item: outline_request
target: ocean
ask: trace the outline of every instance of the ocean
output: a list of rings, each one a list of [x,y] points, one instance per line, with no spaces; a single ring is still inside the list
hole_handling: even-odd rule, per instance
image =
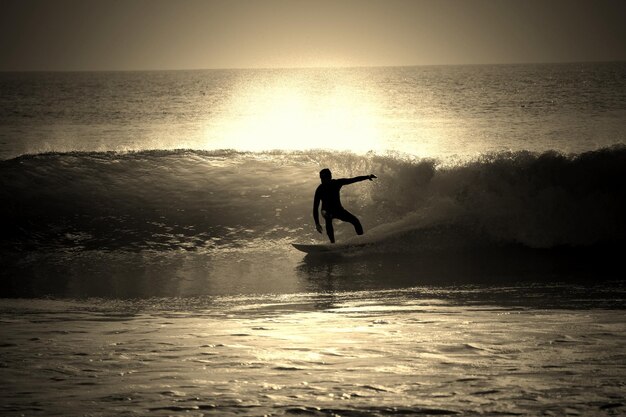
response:
[[[0,260],[0,382],[2,415],[91,416],[123,415],[354,416],[432,415],[619,415],[626,412],[626,318],[626,289],[622,259],[626,243],[626,63],[118,72],[44,72],[0,73]],[[327,237],[316,232],[311,210],[320,169],[329,167],[335,178],[374,174],[379,178],[343,187],[342,202],[362,222],[366,234],[356,237],[351,224],[334,222],[338,245],[358,244],[346,250],[313,256],[297,251],[290,243],[326,243]]]

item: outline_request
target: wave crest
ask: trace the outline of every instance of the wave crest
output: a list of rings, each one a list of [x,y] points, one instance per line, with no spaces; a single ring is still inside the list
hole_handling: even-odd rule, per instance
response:
[[[626,147],[619,146],[570,156],[557,153],[506,152],[486,154],[469,161],[457,162],[413,158],[396,155],[356,155],[348,153],[319,151],[295,152],[244,153],[233,151],[149,151],[129,153],[55,153],[24,156],[0,162],[0,192],[5,248],[19,247],[25,249],[51,245],[109,248],[169,249],[182,247],[186,249],[243,247],[267,240],[303,240],[320,238],[313,230],[311,216],[312,194],[318,182],[317,171],[323,167],[331,167],[336,177],[376,173],[378,181],[355,184],[344,188],[342,198],[347,208],[357,214],[373,239],[395,239],[401,236],[405,249],[415,245],[421,231],[445,227],[450,245],[459,239],[469,239],[468,243],[520,244],[537,248],[624,243],[626,227],[623,214],[626,210]],[[339,240],[353,234],[351,228],[340,226],[337,231]]]

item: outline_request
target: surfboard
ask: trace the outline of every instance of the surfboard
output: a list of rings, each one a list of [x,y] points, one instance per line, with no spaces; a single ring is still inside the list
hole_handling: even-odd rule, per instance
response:
[[[361,247],[365,246],[365,243],[351,244],[304,244],[292,243],[293,247],[303,252],[311,254],[328,253],[334,253],[347,251]]]

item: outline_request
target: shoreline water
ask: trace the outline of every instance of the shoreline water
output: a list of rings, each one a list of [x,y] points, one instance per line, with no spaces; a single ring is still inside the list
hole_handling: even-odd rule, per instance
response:
[[[369,416],[418,414],[435,415],[531,415],[546,414],[616,415],[623,409],[624,341],[626,326],[621,306],[616,310],[595,307],[580,309],[575,293],[570,295],[575,309],[564,308],[568,303],[549,309],[539,308],[537,288],[496,288],[496,298],[509,303],[521,294],[527,300],[518,305],[497,306],[478,288],[447,289],[426,287],[399,291],[304,294],[214,298],[207,300],[180,300],[108,301],[0,300],[2,313],[3,354],[0,383],[4,393],[1,413],[58,416],[126,414],[183,415],[339,415]]]

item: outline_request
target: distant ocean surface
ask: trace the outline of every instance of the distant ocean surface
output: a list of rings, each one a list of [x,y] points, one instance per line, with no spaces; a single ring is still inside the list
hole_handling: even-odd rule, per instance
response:
[[[115,151],[169,149],[299,150],[316,149],[344,150],[362,153],[369,151],[398,151],[421,157],[473,156],[491,151],[526,150],[536,152],[552,150],[568,153],[578,153],[625,142],[626,116],[626,63],[568,64],[315,69],[170,71],[152,72],[0,73],[0,158],[7,159],[28,153],[84,151]]]
[[[318,69],[47,73],[0,73],[0,355],[1,415],[302,415],[325,416],[452,415],[618,415],[625,412],[626,334],[623,256],[626,242],[626,63],[588,63],[580,64]],[[375,173],[379,179],[343,187],[342,202],[362,221],[366,235],[357,238],[351,225],[335,222],[338,244],[357,242],[364,246],[317,257],[293,250],[291,243],[325,243],[326,237],[315,232],[311,211],[319,170],[328,167],[340,178]]]

